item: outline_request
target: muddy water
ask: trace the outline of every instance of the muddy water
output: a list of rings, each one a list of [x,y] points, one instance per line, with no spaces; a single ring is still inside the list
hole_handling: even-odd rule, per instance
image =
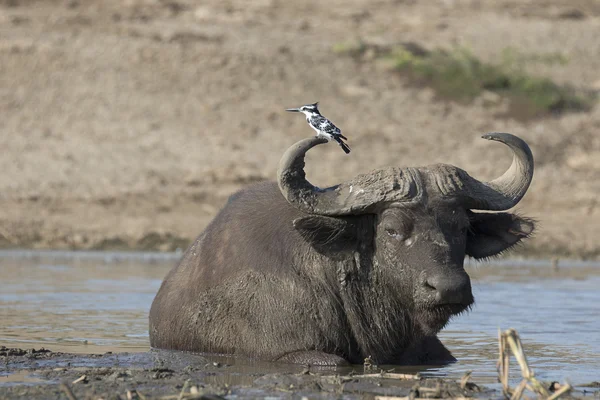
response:
[[[34,252],[0,252],[0,344],[8,347],[37,348],[41,347],[73,353],[142,352],[148,350],[147,316],[150,305],[163,277],[177,259],[177,254]],[[516,328],[521,335],[529,361],[537,376],[545,380],[570,380],[574,385],[600,380],[600,264],[562,261],[555,269],[549,261],[530,262],[508,261],[470,265],[466,268],[472,277],[476,304],[470,313],[455,318],[439,336],[460,361],[449,366],[425,368],[424,375],[458,377],[472,369],[475,382],[490,384],[496,383],[497,335],[498,329]]]

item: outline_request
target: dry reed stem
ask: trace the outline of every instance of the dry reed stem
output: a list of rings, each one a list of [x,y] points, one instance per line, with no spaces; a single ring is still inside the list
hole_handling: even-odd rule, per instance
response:
[[[467,371],[463,376],[461,379],[460,384],[461,389],[465,389],[467,385],[467,384],[471,377],[472,371]]]
[[[543,399],[553,400],[570,391],[573,388],[567,383],[558,391],[551,395],[543,384],[535,378],[533,370],[529,367],[525,353],[522,347],[522,343],[516,330],[509,329],[504,332],[499,332],[499,358],[497,366],[499,376],[499,380],[502,384],[504,396],[513,400],[520,400],[526,388],[527,389],[536,393]],[[509,384],[509,371],[510,351],[514,355],[516,360],[519,365],[523,379],[514,391]]]
[[[498,329],[499,356],[497,367],[499,375],[499,380],[502,385],[502,390],[505,397],[510,397],[511,393],[511,389],[508,382],[509,370],[509,355],[507,351],[506,352],[505,340],[503,340],[502,332]]]
[[[523,393],[528,385],[527,384],[527,380],[523,379],[516,388],[513,393],[511,397],[511,400],[517,400],[521,398],[523,394]]]
[[[529,379],[534,377],[534,373],[530,368],[527,361],[525,354],[523,350],[521,341],[515,329],[510,329],[504,333],[506,333],[506,339],[521,369],[521,374],[525,379]]]
[[[518,334],[515,329],[509,329],[507,332],[506,339],[521,369],[522,376],[530,383],[536,393],[545,398],[549,397],[549,393],[542,383],[535,378],[534,373],[529,366]]]

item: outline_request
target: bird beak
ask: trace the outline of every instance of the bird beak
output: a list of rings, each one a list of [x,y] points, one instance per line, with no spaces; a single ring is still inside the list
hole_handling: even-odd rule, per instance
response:
[[[286,111],[291,112],[300,112],[300,108],[288,108],[290,109],[286,109]]]

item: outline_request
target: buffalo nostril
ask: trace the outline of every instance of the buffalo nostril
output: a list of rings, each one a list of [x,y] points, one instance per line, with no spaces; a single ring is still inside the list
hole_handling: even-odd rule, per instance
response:
[[[470,280],[467,274],[437,275],[427,278],[424,283],[424,286],[427,291],[435,291],[435,302],[439,304],[464,304],[472,302],[472,298]]]
[[[426,290],[430,290],[437,291],[436,287],[428,282],[429,281],[425,281],[423,284]]]

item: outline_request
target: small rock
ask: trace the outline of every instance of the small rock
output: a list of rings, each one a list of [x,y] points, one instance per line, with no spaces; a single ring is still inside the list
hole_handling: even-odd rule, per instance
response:
[[[154,379],[162,379],[171,377],[173,375],[174,371],[170,369],[166,368],[156,368],[156,369],[151,370],[155,372],[152,377]]]
[[[116,371],[118,372],[113,372],[112,374],[108,375],[106,379],[109,381],[113,381],[115,382],[119,381],[123,381],[130,376],[125,372],[120,372]]]
[[[436,27],[437,30],[445,30],[449,28],[449,24],[446,22],[441,22],[437,24]]]
[[[303,20],[298,26],[298,29],[301,31],[307,31],[311,29],[311,25],[307,20]]]
[[[554,381],[550,384],[549,389],[551,391],[555,391],[561,388],[560,382]]]
[[[556,16],[560,19],[583,20],[586,16],[584,12],[579,9],[574,8],[572,9],[568,9],[561,12]]]
[[[25,24],[30,22],[30,18],[22,16],[14,15],[12,16],[10,16],[10,22],[14,25],[18,25]]]

